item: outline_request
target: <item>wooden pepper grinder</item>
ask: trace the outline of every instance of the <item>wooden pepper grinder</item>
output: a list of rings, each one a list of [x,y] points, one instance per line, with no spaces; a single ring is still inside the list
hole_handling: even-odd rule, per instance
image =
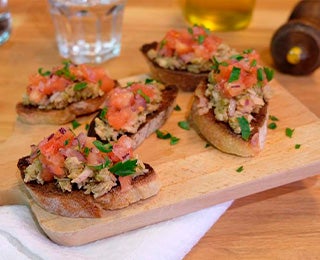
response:
[[[275,66],[279,71],[290,74],[297,75],[306,75],[311,73],[320,66],[320,0],[303,0],[296,5],[289,18],[287,23],[283,25],[276,31],[271,40],[271,54],[273,58]]]

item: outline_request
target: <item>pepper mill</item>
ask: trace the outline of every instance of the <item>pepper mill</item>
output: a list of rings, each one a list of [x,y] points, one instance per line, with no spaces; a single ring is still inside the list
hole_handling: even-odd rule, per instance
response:
[[[303,0],[296,5],[287,22],[278,29],[273,36],[271,42],[271,54],[276,68],[281,72],[294,75],[306,75],[311,73],[320,66],[320,0]]]

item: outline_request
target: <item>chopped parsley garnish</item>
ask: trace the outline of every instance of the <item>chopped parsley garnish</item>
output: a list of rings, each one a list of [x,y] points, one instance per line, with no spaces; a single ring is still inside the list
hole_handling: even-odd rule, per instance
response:
[[[107,156],[106,159],[104,163],[103,164],[90,166],[89,167],[95,170],[99,170],[98,171],[108,167],[109,166],[111,162],[109,158]]]
[[[85,130],[89,130],[90,126],[88,123],[85,125]]]
[[[270,122],[272,123],[268,124],[268,128],[271,129],[272,129],[272,130],[277,128],[277,124],[274,122]]]
[[[126,87],[129,87],[133,85],[135,83],[133,82],[127,82]]]
[[[257,59],[256,61],[255,59],[251,61],[250,65],[251,67],[255,67],[257,64]]]
[[[101,119],[105,119],[108,108],[106,107],[104,107],[101,111],[99,115],[100,120]]]
[[[163,39],[160,43],[160,49],[161,49],[166,45],[167,41],[168,40]]]
[[[64,141],[64,146],[67,146],[69,143],[69,139],[68,139]]]
[[[263,69],[261,68],[260,67],[257,71],[257,80],[259,81],[263,81]]]
[[[73,91],[79,91],[85,89],[87,87],[87,83],[85,82],[80,82],[75,84],[73,89],[75,90]]]
[[[173,145],[177,144],[180,139],[174,136],[167,132],[163,132],[159,130],[156,130],[156,134],[159,139],[170,139],[170,144]]]
[[[105,153],[108,153],[112,151],[112,145],[111,143],[107,143],[105,144],[98,140],[94,140],[96,141],[93,141],[93,143],[98,150]]]
[[[88,156],[90,151],[90,148],[88,147],[84,147],[84,152],[85,156]]]
[[[215,73],[219,73],[220,72],[219,67],[220,63],[219,62],[215,57],[215,56],[212,57],[213,65],[212,64],[211,68]]]
[[[237,67],[233,67],[228,81],[230,83],[235,81],[239,79],[241,71],[241,69]]]
[[[245,54],[249,54],[253,52],[253,49],[249,48],[251,49],[247,49],[242,52]]]
[[[241,129],[241,133],[242,139],[244,139],[246,141],[248,140],[251,133],[250,128],[249,122],[248,122],[246,118],[242,116],[243,117],[238,117],[237,120]]]
[[[292,137],[294,130],[295,129],[287,128],[286,127],[285,132],[286,136],[290,138],[292,138]]]
[[[177,144],[179,141],[181,139],[174,136],[171,136],[170,140],[170,144],[173,145]]]
[[[188,121],[179,121],[178,124],[179,127],[185,130],[190,130],[190,126]]]
[[[300,149],[301,145],[302,144],[295,144],[295,149]]]
[[[240,173],[241,172],[244,170],[244,167],[242,166],[239,167],[235,170]]]
[[[187,29],[190,34],[193,35],[193,29],[190,27],[187,28]]]
[[[141,89],[139,89],[137,90],[137,94],[138,94],[142,97],[144,98],[147,103],[150,103],[150,97],[144,93]]]
[[[279,121],[279,120],[276,116],[270,115],[269,118],[270,120],[275,121]]]
[[[177,104],[174,108],[175,111],[181,111],[181,107]]]
[[[50,76],[51,74],[51,72],[49,71],[44,71],[43,73],[43,68],[39,68],[38,71],[38,73],[42,76]]]
[[[243,56],[239,54],[234,54],[236,55],[233,55],[229,58],[233,59],[237,59],[235,60],[239,61],[241,60],[244,59],[244,56]]]
[[[64,77],[73,81],[77,78],[75,76],[71,74],[70,69],[69,70],[70,63],[69,61],[65,61],[64,63],[63,61],[64,67],[56,71],[55,74],[58,76],[64,76]]]
[[[154,82],[154,80],[150,78],[146,78],[148,79],[145,79],[145,84],[149,84]]]
[[[79,127],[80,126],[82,125],[77,121],[75,120],[74,119],[71,123],[73,129],[75,129]]]
[[[101,87],[102,85],[102,80],[100,78],[98,81],[98,86]]]
[[[197,39],[197,41],[200,45],[201,44],[204,42],[205,38],[205,36],[203,35],[199,35]]]
[[[137,159],[132,159],[134,160],[127,160],[123,162],[121,162],[121,161],[115,164],[111,167],[110,166],[109,171],[116,175],[121,176],[127,176],[135,173],[136,171],[137,163]]]
[[[264,71],[266,75],[267,80],[270,81],[272,80],[274,75],[274,71],[271,69],[267,67],[264,67]]]

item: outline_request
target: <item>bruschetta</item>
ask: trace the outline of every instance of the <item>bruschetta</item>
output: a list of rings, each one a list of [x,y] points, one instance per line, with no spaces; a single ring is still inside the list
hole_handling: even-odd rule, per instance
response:
[[[255,156],[263,149],[267,132],[268,108],[268,103],[271,97],[272,91],[269,83],[273,77],[273,71],[267,67],[262,66],[259,61],[259,55],[255,50],[249,49],[241,53],[231,56],[226,60],[220,62],[216,62],[206,81],[201,82],[196,88],[189,118],[192,126],[210,143],[217,148],[224,152],[245,157]]]
[[[213,34],[207,29],[201,26],[194,26],[184,29],[178,30],[174,29],[167,32],[163,39],[158,42],[154,42],[143,45],[140,49],[146,60],[149,66],[151,74],[154,78],[166,84],[174,84],[184,91],[193,91],[199,82],[206,79],[214,63],[214,59],[220,61],[233,54],[235,50],[231,48],[218,37]]]
[[[75,119],[76,117],[89,114],[96,112],[104,101],[106,94],[117,84],[115,80],[111,79],[107,74],[103,68],[89,66],[84,64],[76,65],[69,62],[64,62],[64,64],[56,67],[49,71],[44,71],[41,67],[36,74],[30,76],[28,86],[21,102],[16,105],[16,110],[19,120],[25,123],[32,124],[65,124]]]
[[[126,135],[130,137],[133,141],[133,147],[136,148],[150,135],[163,125],[173,110],[176,98],[178,94],[178,88],[173,85],[166,86],[152,79],[147,79],[143,81],[128,82],[125,86],[120,87],[116,87],[109,92],[102,108],[91,122],[89,128],[88,135],[95,137],[103,142],[112,142],[118,140],[121,136]]]
[[[34,200],[47,211],[59,215],[69,217],[82,217],[89,218],[102,217],[105,211],[123,208],[140,200],[146,199],[158,193],[161,185],[157,175],[151,166],[142,162],[133,152],[131,139],[124,135],[112,144],[104,144],[97,140],[82,133],[76,135],[71,129],[61,128],[54,133],[44,139],[36,145],[31,146],[31,153],[19,160],[17,165],[20,171],[23,182]]]

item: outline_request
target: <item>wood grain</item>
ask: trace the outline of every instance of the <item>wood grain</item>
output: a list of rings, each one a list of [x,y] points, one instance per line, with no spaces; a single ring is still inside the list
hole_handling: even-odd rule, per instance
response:
[[[192,250],[186,259],[253,259],[319,259],[320,208],[319,175],[304,180],[246,197],[235,201],[233,205]],[[11,38],[7,43],[0,47],[0,142],[3,142],[13,134],[16,118],[14,107],[24,91],[28,76],[40,67],[47,68],[60,63],[62,59],[58,55],[54,39],[54,34],[52,25],[45,1],[34,1],[10,0],[9,4],[12,12],[13,22],[13,29]],[[121,56],[102,65],[116,78],[121,78],[147,72],[148,68],[138,50],[143,43],[152,41],[161,37],[168,28],[186,26],[176,1],[166,0],[161,1],[133,0],[128,2],[125,12],[125,17],[123,31],[123,46]],[[269,51],[270,40],[274,31],[286,21],[291,10],[298,0],[257,0],[252,22],[248,29],[241,31],[216,33],[228,43],[240,49],[253,47],[259,51],[263,60],[267,65],[272,66],[272,61]],[[320,69],[311,75],[299,77],[276,73],[277,81],[316,115],[320,117]],[[17,150],[10,150],[9,153],[24,154],[29,147],[21,148]],[[12,202],[19,200],[20,195],[11,194]],[[4,162],[6,157],[1,153],[0,162]],[[276,104],[282,109],[286,109],[286,105]],[[7,175],[6,171],[1,171],[1,175]],[[0,149],[7,143],[0,143]],[[31,132],[27,129],[25,135]],[[283,123],[283,127],[289,126]]]

